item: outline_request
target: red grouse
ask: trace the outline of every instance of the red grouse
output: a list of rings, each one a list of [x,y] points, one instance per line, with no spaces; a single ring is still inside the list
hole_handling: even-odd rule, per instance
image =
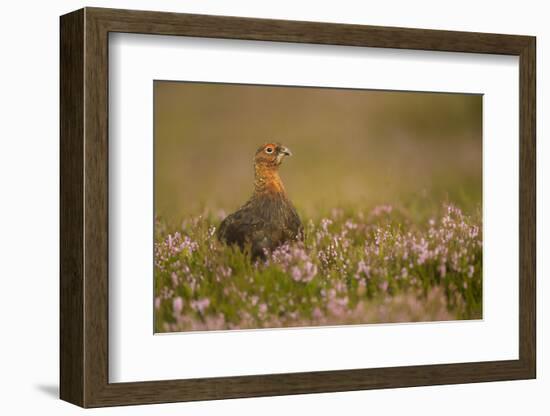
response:
[[[253,195],[240,209],[226,217],[221,223],[217,233],[218,239],[230,245],[237,245],[242,250],[249,250],[252,258],[265,257],[265,253],[288,241],[300,239],[302,235],[303,229],[300,219],[292,203],[288,198],[279,174],[278,169],[285,157],[293,155],[289,149],[279,143],[269,143],[260,147],[256,152],[254,159],[255,178]]]

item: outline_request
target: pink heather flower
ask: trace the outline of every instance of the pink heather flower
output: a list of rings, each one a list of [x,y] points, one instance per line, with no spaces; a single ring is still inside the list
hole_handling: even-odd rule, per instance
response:
[[[219,266],[217,269],[218,276],[220,276],[224,278],[228,278],[232,275],[232,271],[231,267],[227,266]]]
[[[347,220],[344,225],[345,228],[351,230],[357,229],[358,225],[351,220]]]
[[[303,280],[307,282],[311,281],[316,275],[317,273],[317,266],[310,261],[306,261],[305,265],[304,266],[304,276]]]
[[[370,267],[366,265],[366,263],[362,260],[358,262],[357,269],[357,273],[360,277],[361,274],[364,274],[365,277],[370,277]]]
[[[172,283],[174,287],[177,287],[179,283],[179,280],[177,274],[174,272],[172,272],[171,275]]]
[[[261,303],[258,308],[259,312],[263,314],[267,312],[268,308],[266,304],[265,303]]]
[[[469,265],[467,274],[469,278],[472,278],[474,273],[474,267],[473,265]]]
[[[335,317],[340,317],[344,315],[346,311],[347,299],[333,299],[328,302],[327,307],[328,310],[330,314],[331,315]]]
[[[442,278],[446,276],[446,265],[444,264],[440,264],[438,267],[438,269],[439,273]]]
[[[183,300],[181,297],[177,297],[173,299],[173,309],[174,315],[179,315],[181,312],[183,308]]]
[[[296,281],[300,281],[302,277],[302,273],[299,267],[297,266],[293,266],[291,269],[291,277]]]
[[[345,283],[341,281],[339,281],[335,283],[334,287],[337,292],[341,293],[345,293],[345,292],[347,289],[347,287]]]
[[[321,221],[321,227],[326,234],[328,231],[328,226],[332,224],[333,223],[332,220],[325,218],[324,217]]]
[[[181,233],[177,232],[173,234],[174,235],[169,234],[163,244],[157,247],[157,251],[164,251],[166,248],[168,255],[173,256],[178,254],[185,250],[187,250],[189,254],[191,254],[198,249],[198,243],[194,242],[187,236],[182,239]],[[162,255],[160,259],[163,259]]]
[[[319,307],[315,307],[312,313],[312,317],[317,320],[323,317],[323,313],[321,311]]]
[[[391,205],[378,205],[380,206],[376,206],[371,212],[371,214],[375,216],[379,216],[382,214],[389,214],[391,213],[393,209]]]
[[[210,300],[207,298],[202,298],[204,299],[195,300],[191,301],[191,308],[197,312],[201,313],[202,314],[210,304]]]
[[[156,297],[155,300],[154,305],[155,303],[155,309],[160,309],[161,303],[161,299],[160,297]]]

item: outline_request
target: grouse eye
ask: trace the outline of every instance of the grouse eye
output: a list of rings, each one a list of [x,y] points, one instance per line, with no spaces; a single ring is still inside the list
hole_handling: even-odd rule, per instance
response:
[[[273,152],[273,148],[269,147],[267,148],[266,149],[266,153],[271,153]]]

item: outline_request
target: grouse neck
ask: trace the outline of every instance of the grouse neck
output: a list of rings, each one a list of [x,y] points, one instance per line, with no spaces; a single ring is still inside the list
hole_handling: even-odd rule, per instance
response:
[[[255,194],[259,195],[262,194],[280,195],[282,196],[286,195],[285,189],[281,179],[279,175],[277,167],[268,167],[255,165]]]

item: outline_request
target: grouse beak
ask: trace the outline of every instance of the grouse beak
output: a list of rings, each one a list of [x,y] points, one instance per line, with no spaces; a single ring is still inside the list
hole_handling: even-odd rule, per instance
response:
[[[279,149],[279,153],[283,155],[290,156],[292,156],[292,152],[286,147],[282,147]]]

